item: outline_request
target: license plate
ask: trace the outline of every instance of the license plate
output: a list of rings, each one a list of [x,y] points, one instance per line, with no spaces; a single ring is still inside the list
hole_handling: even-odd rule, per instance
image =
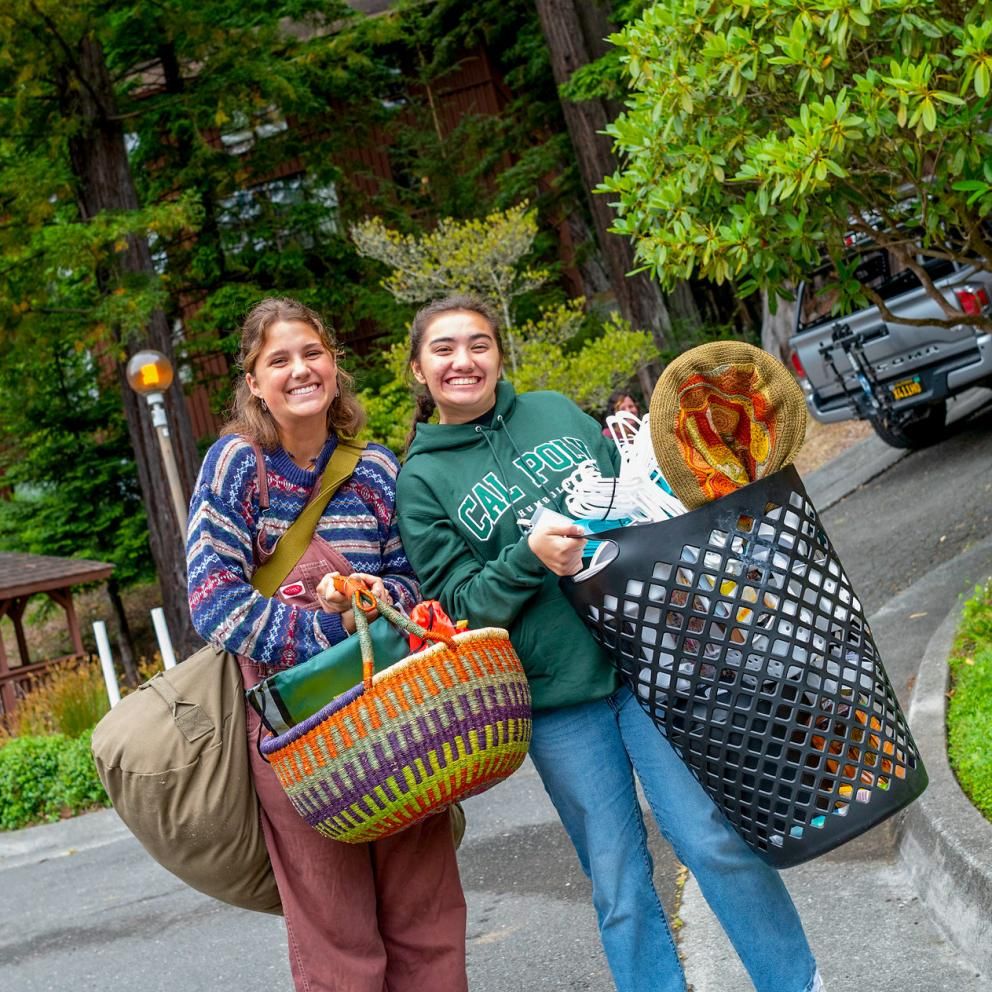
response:
[[[891,391],[894,399],[899,400],[914,396],[922,393],[923,389],[921,381],[918,377],[900,381],[891,386]]]

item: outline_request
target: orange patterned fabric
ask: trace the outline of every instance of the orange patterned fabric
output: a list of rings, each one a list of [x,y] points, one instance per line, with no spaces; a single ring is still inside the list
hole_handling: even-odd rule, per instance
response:
[[[691,510],[781,469],[796,456],[806,433],[806,408],[800,387],[786,367],[763,351],[745,343],[727,341],[699,346],[681,355],[667,367],[652,395],[650,421],[655,454],[663,473],[678,498]]]
[[[701,492],[711,501],[765,475],[777,434],[775,412],[770,406],[767,394],[762,394],[757,370],[753,364],[726,365],[710,371],[707,376],[693,374],[679,391],[679,409],[673,434],[681,455],[696,477]]]

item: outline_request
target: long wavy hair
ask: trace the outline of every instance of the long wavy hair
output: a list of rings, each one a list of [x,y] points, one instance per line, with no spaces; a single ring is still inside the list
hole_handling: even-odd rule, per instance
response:
[[[409,341],[408,368],[419,358],[424,336],[434,319],[443,314],[459,311],[469,311],[482,317],[489,325],[493,333],[501,359],[505,359],[505,354],[500,321],[495,309],[481,297],[470,294],[456,294],[432,301],[418,310],[412,322]],[[411,426],[405,442],[405,448],[409,448],[415,435],[418,423],[428,422],[437,407],[434,398],[426,387],[414,380],[415,409]]]
[[[264,450],[273,451],[281,443],[276,423],[260,398],[252,394],[246,377],[253,374],[258,357],[264,345],[268,328],[278,321],[297,321],[308,325],[317,333],[323,346],[339,364],[342,353],[331,331],[315,311],[291,298],[271,297],[262,300],[249,311],[242,324],[238,363],[240,374],[236,385],[230,418],[221,429],[221,435],[239,434],[257,442]],[[336,395],[327,412],[327,430],[340,436],[355,437],[365,424],[365,413],[354,394],[352,377],[338,365],[336,379]]]

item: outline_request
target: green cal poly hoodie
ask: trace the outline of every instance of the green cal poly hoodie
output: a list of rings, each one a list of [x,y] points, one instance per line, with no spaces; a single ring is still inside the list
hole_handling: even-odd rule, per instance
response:
[[[517,396],[509,381],[498,382],[492,424],[420,424],[397,484],[397,516],[405,550],[419,578],[425,596],[438,599],[453,619],[466,618],[472,627],[505,627],[529,677],[534,709],[571,705],[608,696],[619,684],[608,661],[558,587],[558,578],[536,558],[516,521],[529,518],[541,503],[564,513],[561,484],[580,462],[593,457],[605,476],[615,475],[616,447],[602,435],[600,426],[560,393],[538,392]]]

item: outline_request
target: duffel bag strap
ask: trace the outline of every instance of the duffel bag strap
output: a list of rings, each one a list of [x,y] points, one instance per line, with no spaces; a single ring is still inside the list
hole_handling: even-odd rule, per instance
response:
[[[141,690],[152,689],[162,698],[172,714],[176,727],[190,743],[214,731],[214,723],[198,704],[184,700],[178,695],[164,673],[160,672],[140,687]]]
[[[271,557],[268,561],[256,568],[251,581],[256,590],[266,597],[272,597],[285,578],[292,570],[303,555],[312,540],[317,524],[330,498],[342,484],[350,478],[366,446],[366,442],[340,439],[317,485],[317,494],[278,541]]]

